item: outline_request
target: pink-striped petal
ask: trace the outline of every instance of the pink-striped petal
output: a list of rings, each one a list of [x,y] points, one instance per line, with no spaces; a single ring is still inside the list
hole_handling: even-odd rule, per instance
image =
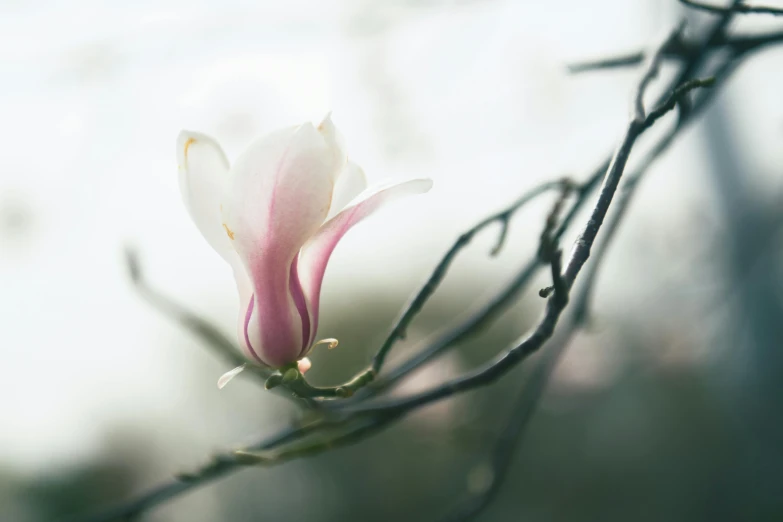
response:
[[[244,303],[244,322],[240,339],[245,342],[248,352],[263,363],[273,367],[278,367],[297,360],[309,341],[311,321],[297,273],[297,255],[303,244],[316,232],[326,216],[330,206],[334,184],[344,160],[336,147],[334,137],[323,133],[308,123],[301,126],[282,130],[256,141],[235,163],[231,170],[232,183],[224,215],[224,227],[250,280],[253,296]]]
[[[403,196],[423,193],[429,191],[433,183],[428,179],[415,179],[398,183],[388,184],[368,190],[357,198],[348,206],[321,227],[318,231],[303,247],[299,257],[298,269],[311,319],[311,332],[309,344],[311,344],[317,331],[320,294],[324,274],[331,255],[341,238],[356,224],[374,212],[385,203]]]

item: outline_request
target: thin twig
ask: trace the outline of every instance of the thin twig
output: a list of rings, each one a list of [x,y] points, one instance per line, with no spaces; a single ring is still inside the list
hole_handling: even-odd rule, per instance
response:
[[[490,505],[502,486],[514,460],[513,456],[527,427],[532,419],[543,393],[546,389],[550,378],[560,359],[577,330],[573,323],[564,326],[562,334],[558,333],[536,363],[534,370],[524,383],[522,389],[512,407],[508,420],[496,442],[495,446],[492,450],[489,465],[491,469],[491,481],[486,489],[468,498],[462,503],[457,505],[441,522],[463,522],[474,518]]]
[[[145,279],[137,251],[127,246],[125,250],[125,260],[131,280],[135,288],[143,298],[159,311],[183,326],[204,342],[205,346],[211,349],[213,353],[226,362],[229,367],[244,365],[247,361],[241,354],[238,347],[211,322],[190,311],[150,286]],[[248,365],[244,373],[260,379],[263,384],[272,371],[253,365]]]
[[[621,188],[615,208],[610,220],[604,227],[606,231],[603,241],[599,244],[594,260],[589,267],[582,286],[582,290],[573,301],[572,307],[573,321],[580,326],[588,320],[590,300],[593,294],[599,268],[603,265],[602,261],[619,228],[644,175],[656,160],[670,146],[677,134],[708,106],[717,91],[711,89],[703,91],[701,97],[694,105],[689,118],[679,118],[677,124],[647,153],[637,169],[629,175]],[[737,63],[729,58],[715,73],[716,80],[725,80],[733,70],[733,65]]]
[[[742,3],[729,7],[716,6],[691,0],[680,0],[681,3],[692,8],[716,14],[736,13],[757,14],[783,15],[783,8],[767,6],[758,6]]]
[[[595,70],[634,66],[643,62],[645,55],[643,51],[638,51],[623,55],[595,60],[571,63],[566,65],[567,71],[572,74],[577,74]],[[675,51],[669,51],[665,53],[667,58],[681,58],[685,53],[682,49]]]
[[[285,447],[280,450],[271,450],[257,451],[245,449],[235,451],[234,456],[240,460],[243,465],[257,465],[266,466],[277,465],[287,461],[319,454],[329,450],[354,444],[363,440],[369,436],[382,430],[398,419],[394,416],[373,416],[369,415],[357,417],[358,426],[346,430],[344,429],[336,436]]]
[[[556,340],[550,343],[522,391],[510,418],[493,451],[492,464],[492,482],[485,491],[469,499],[446,517],[443,522],[465,522],[473,519],[489,505],[500,489],[510,467],[514,451],[526,429],[555,368],[570,344],[570,340],[579,328],[583,327],[588,313],[589,301],[594,289],[598,271],[609,247],[616,235],[619,225],[642,178],[658,157],[669,147],[677,133],[696,117],[709,103],[717,90],[705,90],[688,114],[682,114],[675,125],[644,158],[639,168],[626,179],[614,212],[610,220],[604,227],[606,231],[595,255],[572,307],[571,317]],[[715,77],[722,80],[729,76],[737,62],[730,56],[715,72]],[[715,26],[714,31],[724,31],[727,24],[725,20]]]
[[[751,35],[737,35],[731,36],[721,35],[710,47],[719,48],[735,53],[735,58],[744,57],[744,54],[760,50],[767,46],[783,42],[783,31],[778,30],[766,33]],[[589,61],[572,63],[566,66],[569,73],[574,74],[604,69],[634,66],[641,64],[645,57],[645,51],[633,51],[626,54]],[[672,43],[663,50],[662,54],[665,59],[682,61],[691,59],[699,54],[698,47],[701,42],[689,40],[679,39]]]
[[[392,369],[355,397],[361,399],[393,386],[419,368],[442,353],[447,349],[481,332],[501,313],[517,299],[522,291],[542,265],[540,258],[536,255],[532,260],[528,261],[508,285],[488,302],[455,327],[440,335],[424,349]],[[560,239],[582,208],[608,168],[611,157],[596,168],[586,181],[581,184],[571,185],[577,193],[576,200],[554,234],[556,240]],[[339,403],[336,407],[342,407],[345,403]]]
[[[498,316],[514,302],[539,268],[541,264],[539,258],[534,258],[526,264],[512,280],[495,296],[488,302],[474,312],[466,319],[453,328],[448,330],[429,343],[426,348],[416,353],[392,368],[365,390],[361,398],[376,394],[397,384],[419,368],[442,353],[449,348],[474,336],[485,330]]]
[[[451,264],[461,250],[471,242],[475,235],[488,226],[496,222],[501,223],[502,227],[498,242],[491,252],[492,256],[499,252],[505,239],[508,223],[515,212],[527,203],[543,193],[560,188],[570,182],[564,181],[556,181],[543,183],[524,194],[507,208],[485,219],[460,236],[440,261],[426,282],[404,309],[374,357],[371,367],[375,372],[379,372],[391,347],[399,340],[404,339],[407,328],[443,280]]]
[[[242,462],[232,452],[214,455],[208,463],[195,471],[180,474],[173,480],[154,488],[126,503],[88,515],[78,515],[65,519],[64,522],[104,522],[130,519],[139,515],[158,505],[199,487],[203,487],[211,482],[243,467]],[[260,450],[271,449],[296,440],[309,434],[314,430],[315,426],[287,428],[253,446],[253,449]]]
[[[667,47],[680,40],[685,27],[685,22],[683,21],[672,31],[667,35],[663,42],[654,47],[652,52],[649,56],[648,63],[644,69],[645,71],[641,79],[638,83],[634,97],[634,118],[638,121],[642,122],[645,118],[644,102],[643,97],[649,85],[657,76],[660,68],[660,64],[664,57],[664,53]]]
[[[398,399],[374,402],[346,407],[345,411],[357,413],[384,413],[401,415],[435,401],[490,384],[509,371],[524,359],[538,350],[551,336],[565,305],[554,295],[548,299],[544,315],[532,332],[492,361],[460,377],[423,392]],[[603,183],[598,199],[592,213],[575,244],[562,277],[566,288],[570,290],[579,272],[589,257],[592,246],[600,229],[615,193],[632,148],[637,138],[663,114],[659,107],[649,113],[642,123],[634,119],[629,124],[622,142],[618,148]],[[672,109],[674,93],[661,105]],[[704,81],[691,83],[689,88],[694,88],[704,83]],[[677,95],[685,95],[689,89],[676,90]]]
[[[503,311],[515,300],[541,264],[541,260],[537,257],[526,264],[523,268],[501,292],[455,327],[440,335],[423,350],[415,354],[387,372],[359,394],[356,399],[362,399],[394,385],[412,372],[450,347],[482,331]],[[576,214],[575,209],[581,208],[595,183],[605,170],[605,168],[592,175],[588,183],[580,186],[568,180],[560,181],[561,197],[558,201],[563,201],[563,196],[576,189],[579,196],[568,216],[554,234],[554,240],[559,239]],[[504,212],[511,210],[509,206]]]

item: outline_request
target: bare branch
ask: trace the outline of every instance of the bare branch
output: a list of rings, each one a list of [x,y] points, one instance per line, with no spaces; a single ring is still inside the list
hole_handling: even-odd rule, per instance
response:
[[[384,413],[400,415],[435,401],[479,387],[487,385],[506,373],[524,359],[541,348],[550,337],[566,304],[563,299],[554,295],[548,299],[544,315],[532,332],[518,343],[487,364],[463,376],[426,391],[400,399],[346,407],[345,411],[357,413]],[[677,89],[643,120],[632,119],[607,171],[597,202],[573,249],[561,279],[566,291],[572,286],[580,270],[590,255],[590,251],[613,198],[634,144],[638,137],[667,111],[675,107],[676,96],[685,96],[691,89],[706,83],[702,80],[697,82],[691,82]],[[650,72],[644,71],[642,83]]]
[[[715,50],[726,50],[733,54],[735,59],[783,41],[783,31],[774,31],[766,33],[751,35],[741,35],[729,36],[723,35],[717,38],[711,48]],[[568,72],[574,74],[603,69],[633,66],[643,63],[646,53],[642,51],[634,51],[626,54],[591,61],[579,62],[567,65]],[[676,39],[662,50],[662,55],[665,59],[678,61],[689,60],[698,55],[698,41],[688,41],[681,39]]]
[[[515,278],[497,295],[454,328],[440,335],[423,350],[389,371],[377,380],[365,391],[361,398],[378,392],[392,386],[448,348],[471,337],[484,329],[503,311],[514,302],[542,263],[538,256],[523,267]],[[596,171],[584,185],[577,185],[568,180],[561,180],[561,196],[558,201],[564,202],[564,196],[575,190],[578,192],[578,198],[568,215],[559,228],[553,232],[553,240],[559,240],[570,222],[574,219],[576,212],[586,201],[589,194],[607,167]]]
[[[525,382],[512,407],[508,420],[496,442],[488,463],[492,471],[489,487],[480,493],[468,498],[444,518],[440,522],[461,522],[473,519],[491,504],[503,484],[513,461],[514,453],[535,413],[539,402],[559,361],[577,330],[576,324],[571,322],[563,328],[563,333],[556,336],[536,363],[534,370]]]
[[[240,352],[238,347],[212,323],[187,309],[151,287],[147,282],[140,262],[138,253],[135,249],[129,247],[125,248],[125,258],[130,277],[135,288],[143,298],[161,313],[177,322],[193,333],[198,338],[204,341],[204,345],[212,350],[214,354],[226,362],[230,366],[238,366],[247,362]],[[264,381],[272,372],[256,366],[248,365],[246,373]]]
[[[557,181],[544,183],[522,195],[518,200],[502,211],[488,217],[461,235],[444,256],[423,286],[408,304],[394,325],[390,333],[374,357],[371,367],[375,372],[379,372],[390,349],[399,339],[404,339],[407,328],[443,280],[451,264],[461,250],[470,243],[476,234],[493,223],[500,222],[502,226],[501,232],[497,245],[492,251],[492,255],[497,254],[501,249],[506,236],[508,223],[515,212],[538,196],[548,191],[560,188],[570,182],[564,181]]]
[[[287,446],[279,450],[271,450],[259,451],[244,449],[235,451],[234,455],[244,465],[257,465],[266,466],[277,465],[286,461],[310,456],[322,453],[329,450],[354,444],[384,429],[390,424],[396,421],[398,417],[392,416],[373,417],[373,416],[358,417],[356,427],[349,426],[349,430],[343,429],[335,436],[327,437],[314,441],[306,441],[297,445]]]
[[[645,112],[643,102],[643,96],[652,80],[656,78],[660,68],[660,64],[663,59],[666,48],[675,42],[679,42],[685,27],[685,22],[683,21],[670,33],[666,36],[665,40],[655,47],[648,60],[648,63],[645,68],[645,72],[638,84],[634,98],[634,119],[640,122],[644,120],[645,116]]]
[[[214,455],[209,462],[194,472],[181,473],[173,480],[150,490],[128,502],[90,515],[78,515],[67,519],[62,522],[103,522],[127,520],[134,518],[156,506],[166,502],[185,493],[206,485],[213,481],[241,468],[244,464],[232,452]],[[315,429],[314,425],[306,427],[293,427],[285,429],[254,446],[256,450],[272,449],[299,439],[311,433]]]
[[[652,164],[672,143],[675,136],[707,106],[716,90],[707,90],[690,112],[681,115],[676,124],[645,157],[638,169],[626,179],[615,211],[610,221],[606,226],[607,230],[589,269],[579,293],[575,299],[570,320],[556,340],[552,342],[541,358],[528,382],[523,389],[508,423],[497,443],[491,460],[493,480],[486,491],[470,499],[445,518],[443,522],[461,522],[473,519],[487,507],[500,489],[509,469],[514,450],[529,423],[554,369],[567,348],[575,332],[584,325],[589,301],[594,289],[598,269],[616,233],[642,177]],[[728,59],[714,74],[719,79],[723,79],[731,74],[735,60]],[[716,25],[716,30],[723,31],[726,23]],[[669,106],[665,99],[662,106]]]
[[[757,6],[744,3],[740,3],[730,7],[715,6],[710,4],[698,2],[693,0],[680,0],[681,3],[691,8],[717,14],[722,14],[734,12],[739,13],[758,14],[783,15],[783,8],[767,6]]]
[[[578,62],[566,65],[566,68],[569,73],[574,74],[601,69],[625,67],[637,65],[643,62],[645,56],[643,51],[638,51],[619,56],[606,58],[590,61]],[[685,53],[682,51],[669,51],[665,53],[667,58],[681,58]]]

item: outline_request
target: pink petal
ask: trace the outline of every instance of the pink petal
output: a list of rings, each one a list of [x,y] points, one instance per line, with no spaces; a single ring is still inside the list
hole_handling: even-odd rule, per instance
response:
[[[333,142],[308,123],[299,127],[284,129],[254,142],[235,163],[230,172],[232,180],[225,217],[225,229],[250,280],[253,297],[243,303],[244,318],[241,337],[249,354],[266,365],[278,367],[299,359],[311,336],[310,317],[297,274],[297,255],[302,246],[319,228],[329,209],[335,180],[344,163]]]
[[[340,240],[350,228],[371,214],[386,203],[403,196],[427,192],[433,186],[430,179],[415,179],[371,189],[358,197],[347,207],[323,225],[302,249],[299,258],[298,269],[311,318],[311,333],[308,345],[312,343],[317,330],[320,294],[323,279],[328,262],[332,253]]]

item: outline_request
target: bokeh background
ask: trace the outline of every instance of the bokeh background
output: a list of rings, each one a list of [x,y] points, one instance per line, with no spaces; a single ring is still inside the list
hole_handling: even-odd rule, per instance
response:
[[[459,233],[541,180],[569,175],[582,179],[614,147],[626,123],[635,69],[568,76],[565,63],[645,47],[686,13],[676,1],[348,0],[129,2],[5,0],[0,7],[0,279],[0,521],[49,521],[116,502],[200,463],[211,452],[271,434],[298,416],[290,403],[241,378],[219,392],[214,382],[227,368],[194,337],[140,300],[129,282],[121,253],[128,244],[139,250],[150,284],[233,334],[238,305],[230,272],[188,219],[177,188],[175,140],[181,127],[212,134],[233,159],[256,135],[332,112],[354,158],[373,180],[424,175],[436,181],[432,193],[393,204],[351,232],[336,251],[326,276],[319,336],[340,338],[338,350],[314,352],[313,380],[324,385],[338,382],[364,365],[401,307]],[[517,451],[508,480],[481,520],[780,520],[783,515],[782,453],[783,347],[783,96],[783,49],[771,49],[748,61],[725,87],[707,116],[688,130],[650,172],[600,275],[591,327],[574,339]],[[485,463],[529,364],[489,388],[425,408],[379,435],[354,446],[272,468],[249,469],[171,502],[141,518],[149,522],[399,520],[433,520],[490,482]],[[502,256],[489,258],[496,236],[488,230],[465,252],[392,359],[406,355],[499,290],[534,251],[549,199],[518,214]],[[408,393],[444,380],[489,359],[533,323],[543,304],[535,291],[548,283],[543,277],[488,330],[415,374],[395,392]],[[735,29],[753,32],[781,22],[763,17],[743,20]],[[695,31],[706,17],[688,15]]]

